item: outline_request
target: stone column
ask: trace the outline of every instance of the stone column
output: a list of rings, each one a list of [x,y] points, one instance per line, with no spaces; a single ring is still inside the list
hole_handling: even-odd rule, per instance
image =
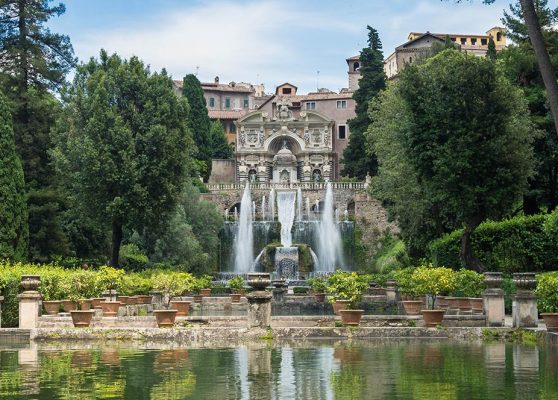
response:
[[[501,272],[487,272],[484,275],[485,286],[488,288],[483,293],[483,303],[486,320],[486,326],[493,327],[503,327],[505,323],[504,291],[500,287],[503,280]]]
[[[395,280],[388,280],[386,283],[386,293],[387,301],[398,301],[399,299],[396,282]]]
[[[246,295],[248,302],[248,319],[247,324],[248,328],[268,328],[271,324],[271,304],[272,294],[264,290],[270,283],[270,274],[264,273],[248,273],[248,285],[255,289],[254,291]]]
[[[19,304],[19,329],[32,329],[38,327],[38,319],[40,311],[41,297],[40,293],[36,291],[40,283],[40,277],[37,275],[22,275],[21,285],[25,291],[18,296]]]
[[[536,285],[535,273],[517,273],[512,275],[514,282],[518,290],[514,297],[512,307],[512,315],[513,327],[518,328],[522,328],[537,327],[538,319],[537,299],[536,298],[532,291]]]

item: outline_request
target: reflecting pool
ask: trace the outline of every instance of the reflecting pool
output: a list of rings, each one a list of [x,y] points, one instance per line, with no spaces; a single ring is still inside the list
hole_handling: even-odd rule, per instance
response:
[[[39,346],[34,345],[30,348],[0,350],[0,399],[166,399],[415,399],[465,399],[558,399],[558,349],[551,347],[497,343],[489,344],[426,340],[422,341],[400,341],[269,343],[264,341],[231,348],[149,348],[162,346],[143,344],[144,348],[113,344],[71,349]]]

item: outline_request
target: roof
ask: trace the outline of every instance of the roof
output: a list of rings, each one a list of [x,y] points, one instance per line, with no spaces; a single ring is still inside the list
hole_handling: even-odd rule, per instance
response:
[[[209,82],[201,82],[201,86],[204,91],[230,92],[243,93],[253,93],[255,90],[242,85],[238,85],[224,84]],[[179,80],[174,80],[173,82],[178,89],[182,89],[183,85],[183,81]]]
[[[396,50],[399,50],[414,42],[415,42],[427,36],[429,36],[442,41],[444,40],[445,36],[442,37],[442,38],[435,34],[428,32],[424,33],[410,33],[409,36],[413,34],[415,34],[420,35],[413,39],[408,41],[401,45],[397,47],[396,46]]]
[[[356,55],[351,57],[350,57],[345,60],[347,61],[355,61],[360,59],[360,55]]]
[[[213,110],[209,109],[208,114],[210,119],[218,119],[225,120],[223,119],[230,120],[235,120],[240,118],[245,115],[249,112],[254,110]]]
[[[441,39],[445,39],[446,36],[453,37],[471,37],[484,38],[488,38],[488,35],[484,34],[457,34],[437,33],[432,33],[428,32],[424,33],[416,32],[410,32],[408,36],[408,37],[412,35],[421,35],[430,34]]]
[[[327,92],[325,93],[310,93],[306,95],[283,96],[279,96],[279,98],[283,98],[288,99],[292,102],[296,102],[316,100],[324,100],[347,99],[351,99],[353,94],[352,92],[343,92],[339,93],[331,92]]]

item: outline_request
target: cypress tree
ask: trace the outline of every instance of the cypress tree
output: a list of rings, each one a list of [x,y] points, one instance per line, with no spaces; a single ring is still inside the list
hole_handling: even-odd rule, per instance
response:
[[[213,153],[210,129],[210,121],[203,92],[200,82],[194,74],[189,74],[184,77],[183,84],[183,95],[188,101],[190,108],[187,123],[188,128],[192,133],[194,141],[197,147],[197,152],[195,156],[196,160],[205,163],[205,172],[203,175],[204,180],[208,179],[211,173],[211,161]]]
[[[230,159],[233,155],[233,151],[231,146],[228,142],[223,126],[220,121],[211,121],[210,133],[212,144],[212,157],[216,159]]]
[[[0,259],[5,258],[17,260],[23,260],[26,256],[28,237],[27,212],[24,177],[22,165],[16,150],[10,112],[4,97],[0,93]]]
[[[496,56],[497,56],[495,43],[492,37],[489,38],[489,39],[487,51],[486,56],[489,60],[494,61],[496,60]]]
[[[354,92],[353,97],[356,103],[356,117],[348,121],[350,129],[350,136],[348,145],[343,154],[343,161],[344,165],[343,174],[361,179],[365,178],[367,174],[375,175],[377,168],[377,163],[375,155],[366,155],[365,144],[365,139],[364,135],[368,128],[371,122],[368,113],[368,105],[371,99],[375,98],[381,90],[385,89],[386,81],[386,77],[383,67],[383,59],[382,46],[378,32],[373,28],[367,25],[368,33],[368,46],[361,51],[360,56],[360,68],[361,78],[359,82],[359,88]]]

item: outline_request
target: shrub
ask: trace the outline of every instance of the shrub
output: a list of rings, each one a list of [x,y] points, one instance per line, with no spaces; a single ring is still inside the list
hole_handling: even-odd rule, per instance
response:
[[[454,296],[471,297],[480,297],[484,288],[484,276],[481,274],[474,271],[463,268],[455,272],[455,287],[452,293]]]
[[[349,300],[348,308],[350,309],[354,308],[361,299],[364,292],[368,286],[366,276],[351,272],[336,271],[336,272],[328,277],[328,285],[327,292],[336,299],[341,300]]]
[[[526,216],[521,216],[498,222],[488,221],[481,224],[473,233],[471,237],[471,244],[474,254],[479,258],[489,271],[498,271],[506,273],[537,271],[549,271],[555,269],[558,262],[558,230],[557,226],[558,214],[555,210],[554,214]],[[434,265],[450,265],[457,268],[463,266],[459,255],[462,230],[456,230],[430,243],[429,248],[429,255]]]
[[[416,296],[419,294],[415,283],[412,279],[414,268],[405,268],[403,269],[397,270],[393,273],[395,281],[396,281],[398,289],[401,294],[412,296]]]
[[[540,312],[549,313],[554,313],[558,312],[558,274],[553,273],[539,275],[537,278],[537,286],[535,292],[538,299],[538,307]]]
[[[101,266],[98,271],[96,275],[96,282],[97,290],[101,293],[106,290],[119,290],[125,272],[121,269],[114,268],[109,266]]]
[[[293,294],[298,295],[304,295],[308,294],[309,290],[309,288],[304,286],[296,286],[294,287],[293,288]]]
[[[433,307],[437,296],[443,293],[448,293],[455,289],[455,273],[452,269],[444,267],[434,267],[431,265],[427,266],[421,266],[414,269],[411,279],[412,283],[416,288],[416,292],[419,294],[431,296],[431,302],[428,306],[433,309]]]
[[[325,278],[321,277],[316,277],[308,279],[308,283],[312,289],[314,293],[325,293],[327,289],[327,281]]]
[[[120,252],[120,266],[124,269],[128,271],[140,271],[146,268],[149,262],[149,260],[147,256],[141,252],[138,246],[134,244],[126,244],[121,247]]]
[[[245,284],[244,280],[241,276],[237,276],[233,278],[231,278],[228,282],[229,286],[232,291],[236,292],[244,290]]]

